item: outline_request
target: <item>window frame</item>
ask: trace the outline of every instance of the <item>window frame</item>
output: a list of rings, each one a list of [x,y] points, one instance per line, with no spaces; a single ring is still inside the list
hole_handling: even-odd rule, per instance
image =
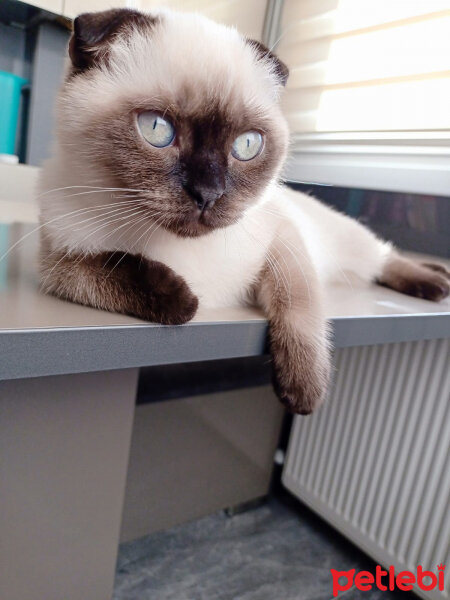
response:
[[[289,153],[283,173],[283,177],[290,181],[399,192],[450,196],[450,130],[431,130],[429,131],[402,131],[303,133],[292,134]],[[264,43],[276,53],[281,31],[281,19],[285,0],[268,0],[264,33]]]
[[[450,196],[450,131],[437,131],[435,132],[386,132],[299,134],[292,136],[290,150],[283,174],[284,178],[292,181],[399,192]]]

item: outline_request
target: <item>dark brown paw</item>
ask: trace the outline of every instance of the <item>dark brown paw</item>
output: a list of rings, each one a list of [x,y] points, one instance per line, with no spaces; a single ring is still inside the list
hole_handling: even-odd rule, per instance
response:
[[[428,275],[413,281],[406,281],[401,284],[399,291],[405,294],[416,297],[436,302],[443,300],[450,294],[450,284],[441,276],[436,273],[433,277]]]
[[[420,264],[400,257],[393,260],[386,266],[385,271],[380,279],[380,283],[397,291],[404,294],[433,301],[440,301],[450,295],[450,273],[443,265],[431,263]]]
[[[148,287],[147,298],[149,313],[149,319],[163,324],[174,325],[184,324],[192,319],[196,314],[198,307],[198,299],[191,291],[188,285],[183,278],[175,273],[172,269],[161,263],[153,261],[148,263],[146,275],[146,283]]]
[[[89,256],[69,255],[63,252],[44,258],[41,265],[44,291],[64,299],[101,309],[133,316],[148,321],[174,325],[186,323],[195,315],[198,305],[198,300],[190,290],[186,282],[171,269],[162,263],[151,261],[139,255],[134,255],[122,252],[103,252]]]
[[[290,413],[294,414],[307,415],[315,411],[322,403],[324,399],[326,391],[326,385],[321,376],[317,377],[316,373],[310,373],[309,378],[306,373],[300,380],[287,386],[283,385],[284,375],[279,371],[274,370],[273,377],[273,383],[275,392],[282,403]]]
[[[288,411],[295,414],[308,415],[320,406],[324,399],[326,393],[330,370],[328,353],[324,345],[319,347],[307,344],[300,343],[296,340],[292,340],[284,346],[277,344],[274,339],[272,343],[273,367],[273,383],[275,392]]]

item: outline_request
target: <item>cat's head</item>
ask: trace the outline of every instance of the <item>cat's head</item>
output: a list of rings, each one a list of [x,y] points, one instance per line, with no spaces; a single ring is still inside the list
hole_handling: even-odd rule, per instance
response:
[[[58,138],[61,149],[65,147],[74,163],[94,165],[117,186],[136,190],[142,206],[148,209],[148,217],[181,236],[197,236],[236,222],[246,209],[260,199],[269,183],[277,177],[286,154],[288,139],[287,125],[279,107],[279,94],[287,79],[288,71],[284,64],[260,43],[245,38],[234,29],[219,25],[199,15],[168,12],[152,15],[126,9],[115,9],[106,12],[83,14],[76,19],[69,49],[71,63],[58,105]]]

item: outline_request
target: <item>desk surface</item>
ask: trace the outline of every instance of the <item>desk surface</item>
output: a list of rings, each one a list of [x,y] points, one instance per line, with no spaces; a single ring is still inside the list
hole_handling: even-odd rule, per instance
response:
[[[0,262],[0,379],[7,379],[153,365],[258,355],[264,352],[266,345],[267,322],[258,310],[247,308],[230,308],[218,310],[200,311],[192,322],[182,326],[174,327],[145,323],[137,319],[77,305],[39,293],[36,264],[38,237],[36,226],[36,208],[32,203],[6,198],[0,192],[0,257],[8,253]],[[339,347],[450,337],[450,299],[438,304],[405,296],[378,286],[363,286],[354,283],[352,289],[349,284],[328,288],[326,296],[327,314],[332,325],[334,346]]]

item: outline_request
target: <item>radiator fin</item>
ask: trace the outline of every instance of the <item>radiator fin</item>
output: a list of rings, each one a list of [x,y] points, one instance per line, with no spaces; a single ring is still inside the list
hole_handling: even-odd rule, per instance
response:
[[[335,352],[335,379],[326,404],[312,417],[295,417],[282,481],[287,488],[359,545],[381,564],[416,571],[418,565],[435,572],[438,564],[447,564],[446,590],[427,592],[414,589],[422,597],[437,600],[448,600],[450,592],[450,339],[340,349]]]

